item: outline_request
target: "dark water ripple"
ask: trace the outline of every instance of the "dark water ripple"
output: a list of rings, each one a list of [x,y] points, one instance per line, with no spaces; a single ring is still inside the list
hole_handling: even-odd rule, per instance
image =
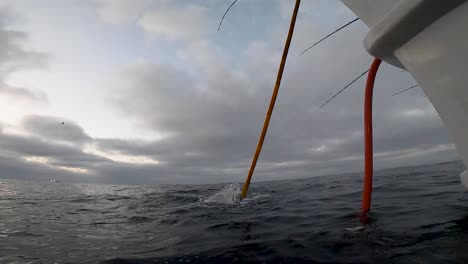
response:
[[[361,174],[355,174],[321,177],[297,180],[254,183],[250,197],[239,205],[232,202],[232,197],[240,185],[172,186],[132,186],[25,182],[21,181],[0,181],[0,263],[7,263],[468,263],[468,196],[459,183],[458,174],[465,168],[458,162],[431,165],[393,169],[378,172],[375,177],[372,219],[371,224],[362,224],[356,216],[360,204]]]

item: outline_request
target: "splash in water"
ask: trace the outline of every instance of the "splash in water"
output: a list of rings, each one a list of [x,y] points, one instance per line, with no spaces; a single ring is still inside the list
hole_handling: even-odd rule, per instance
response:
[[[241,190],[240,185],[236,183],[232,183],[225,186],[219,191],[211,196],[205,199],[203,203],[212,204],[239,204],[241,199],[241,193],[240,195]]]

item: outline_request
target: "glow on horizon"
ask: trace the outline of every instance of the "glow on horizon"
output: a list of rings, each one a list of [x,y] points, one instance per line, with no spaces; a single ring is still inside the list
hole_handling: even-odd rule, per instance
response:
[[[113,152],[106,152],[99,150],[92,145],[88,145],[84,148],[83,152],[106,158],[115,162],[131,164],[148,165],[157,165],[161,164],[161,162],[152,158],[152,157],[144,155],[127,155],[119,153]]]
[[[24,156],[23,159],[28,162],[32,163],[36,163],[49,167],[56,169],[67,171],[74,173],[81,174],[89,174],[91,171],[85,168],[76,167],[64,166],[56,166],[52,164],[51,165],[52,160],[46,157],[38,156]]]

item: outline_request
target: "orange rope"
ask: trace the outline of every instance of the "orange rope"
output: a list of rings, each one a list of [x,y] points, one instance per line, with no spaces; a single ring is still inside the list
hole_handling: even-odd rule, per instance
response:
[[[295,6],[291,20],[288,34],[284,49],[281,60],[280,66],[278,72],[274,89],[268,110],[265,119],[264,124],[258,144],[251,165],[250,169],[242,190],[242,198],[245,198],[248,190],[253,173],[255,169],[256,164],[261,151],[265,137],[271,117],[277,96],[281,82],[282,77],[290,45],[292,38],[297,15],[299,8],[300,0],[296,0]]]
[[[375,58],[372,63],[369,72],[366,84],[364,104],[364,133],[365,155],[364,187],[362,197],[362,213],[365,214],[370,210],[372,190],[373,166],[373,144],[372,121],[372,105],[373,91],[376,75],[379,67],[382,61],[379,59]]]

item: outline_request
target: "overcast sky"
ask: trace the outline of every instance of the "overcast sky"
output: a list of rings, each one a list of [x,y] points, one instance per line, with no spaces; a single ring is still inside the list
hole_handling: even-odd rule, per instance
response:
[[[270,98],[294,2],[290,0],[239,0],[227,16],[221,29],[217,31],[219,19],[232,0],[91,0],[83,1],[61,0],[0,0],[0,178],[5,178],[117,183],[211,183],[243,180],[248,170]],[[372,59],[363,48],[362,41],[368,29],[359,21],[301,56],[300,52],[312,43],[355,17],[339,0],[309,0],[302,2],[279,96],[254,179],[260,181],[362,171],[363,165],[362,110],[364,80],[357,82],[323,109],[318,109],[322,103],[368,67]],[[416,83],[408,73],[385,63],[377,77],[374,105],[375,168],[385,168],[458,159],[448,133],[420,87],[396,96],[391,95]]]

